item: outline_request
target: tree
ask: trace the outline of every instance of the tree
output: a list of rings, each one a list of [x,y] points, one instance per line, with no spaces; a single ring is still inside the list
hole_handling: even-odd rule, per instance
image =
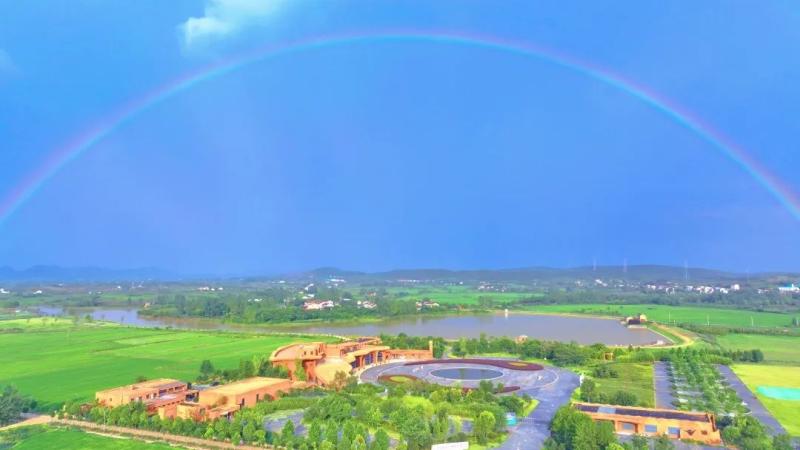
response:
[[[648,450],[649,448],[648,439],[643,436],[638,434],[634,435],[630,443],[633,450]]]
[[[5,425],[20,419],[21,414],[35,407],[35,402],[24,397],[13,386],[5,386],[0,394],[0,425]]]
[[[207,359],[202,361],[200,368],[200,373],[203,379],[208,379],[214,374],[215,370],[213,365],[210,360]]]
[[[660,435],[655,441],[654,450],[674,450],[675,447],[670,438],[665,435]]]
[[[249,378],[255,376],[256,370],[252,360],[240,360],[239,367],[239,376],[242,378]]]
[[[638,403],[638,399],[636,395],[630,392],[624,391],[618,391],[611,397],[611,403],[616,405],[627,406],[633,406]]]
[[[476,420],[474,426],[474,433],[479,444],[484,445],[488,443],[491,433],[494,429],[496,421],[495,416],[491,413],[487,411],[482,411]]]
[[[390,445],[390,439],[388,433],[382,429],[380,429],[375,433],[372,445],[371,450],[388,450]]]
[[[296,380],[301,381],[307,381],[307,374],[305,369],[302,363],[302,361],[298,360],[295,365],[294,376]]]
[[[308,430],[308,439],[315,447],[319,445],[323,438],[322,429],[319,421],[315,420],[311,424]]]
[[[280,440],[284,445],[288,445],[294,439],[295,429],[294,424],[292,420],[287,420],[282,429],[281,433]]]

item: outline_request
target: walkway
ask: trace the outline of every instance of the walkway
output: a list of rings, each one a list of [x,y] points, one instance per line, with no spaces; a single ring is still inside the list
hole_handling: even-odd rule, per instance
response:
[[[750,390],[732,370],[727,366],[718,364],[717,369],[726,379],[729,383],[731,388],[735,390],[739,397],[746,403],[747,407],[751,410],[751,414],[767,427],[768,431],[773,435],[786,434],[786,431],[774,417],[755,396]]]
[[[2,427],[0,427],[0,432],[9,430],[15,428],[27,426],[45,424],[50,422],[54,419],[49,415],[23,414],[22,416],[24,420]]]
[[[670,364],[666,362],[659,361],[654,363],[654,377],[655,399],[655,404],[656,408],[667,409],[676,409],[673,403],[675,399],[671,384],[668,369]]]
[[[522,395],[526,393],[540,402],[528,417],[522,419],[518,425],[510,428],[510,434],[508,438],[498,449],[505,450],[526,450],[542,448],[544,442],[550,435],[549,426],[555,414],[559,408],[569,403],[573,391],[579,387],[580,383],[578,375],[568,370],[549,367],[557,376],[555,382],[540,388],[524,389],[515,394]]]

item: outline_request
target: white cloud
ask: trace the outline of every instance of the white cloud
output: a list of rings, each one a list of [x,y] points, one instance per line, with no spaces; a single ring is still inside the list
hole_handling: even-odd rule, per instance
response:
[[[234,36],[250,28],[261,24],[272,16],[280,9],[285,0],[207,0],[203,17],[191,17],[178,27],[185,47],[190,49],[211,44]]]

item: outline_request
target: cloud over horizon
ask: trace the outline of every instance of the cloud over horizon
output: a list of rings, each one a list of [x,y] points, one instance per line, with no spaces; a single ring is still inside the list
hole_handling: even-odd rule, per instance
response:
[[[178,26],[184,48],[195,50],[236,36],[250,28],[260,25],[267,19],[271,18],[284,4],[285,0],[207,0],[203,17],[191,17]]]

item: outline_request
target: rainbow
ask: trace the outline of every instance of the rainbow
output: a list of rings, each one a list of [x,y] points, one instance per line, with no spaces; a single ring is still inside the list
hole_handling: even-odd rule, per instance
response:
[[[208,65],[165,84],[123,106],[69,142],[50,153],[37,169],[30,173],[7,193],[0,204],[0,224],[4,223],[10,216],[36,194],[41,187],[64,167],[110,135],[154,106],[204,82],[243,68],[254,63],[292,53],[345,45],[383,41],[418,42],[476,47],[535,58],[576,72],[617,89],[643,102],[692,132],[725,155],[759,183],[796,219],[800,221],[800,202],[792,189],[739,146],[708,124],[675,103],[639,84],[609,70],[542,46],[485,36],[452,32],[399,30],[323,36],[269,45]]]

